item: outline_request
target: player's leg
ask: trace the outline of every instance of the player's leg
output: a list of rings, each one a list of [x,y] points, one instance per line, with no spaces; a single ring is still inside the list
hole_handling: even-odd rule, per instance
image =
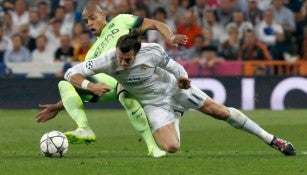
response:
[[[76,123],[78,127],[76,130],[67,132],[65,134],[68,138],[70,143],[89,143],[95,141],[96,139],[95,135],[89,125],[86,114],[84,110],[84,106],[83,101],[88,101],[92,100],[97,97],[90,94],[77,92],[75,88],[67,81],[60,81],[58,85],[62,101],[65,108],[69,115]],[[116,84],[117,84],[116,80],[104,74],[99,74],[94,77],[96,81],[104,80],[109,87],[114,88],[104,95],[101,101],[105,100],[106,101],[116,101]]]
[[[234,108],[229,108],[221,104],[216,103],[216,102],[209,98],[208,98],[203,105],[199,110],[204,113],[205,113],[215,118],[220,120],[224,120],[232,126],[236,128],[241,130],[246,131],[257,136],[258,137],[266,143],[274,148],[278,149],[280,151],[285,155],[296,155],[295,150],[292,144],[286,141],[279,138],[277,138],[273,135],[269,133],[262,128],[256,123],[245,115],[240,111]]]
[[[66,110],[69,115],[76,123],[78,127],[76,130],[72,131],[64,132],[67,137],[70,143],[73,143],[92,142],[96,140],[96,137],[94,133],[91,129],[88,122],[84,109],[83,103],[79,95],[76,90],[69,82],[65,81],[60,81],[58,85],[59,90],[63,104]]]
[[[294,148],[292,144],[285,140],[278,138],[271,134],[266,131],[240,111],[234,108],[228,108],[229,112],[229,116],[226,120],[229,124],[235,127],[246,131],[256,135],[266,143],[272,147],[279,150],[280,151],[285,155],[289,156],[290,155],[295,155],[296,153]]]
[[[154,157],[159,157],[166,156],[166,152],[165,152],[161,150],[160,149],[156,143],[151,131],[146,115],[143,109],[137,100],[130,94],[124,90],[121,90],[119,94],[119,100],[125,109],[131,123],[136,130],[140,133],[146,144],[150,155]]]
[[[155,139],[160,146],[166,151],[172,153],[176,152],[180,147],[179,118],[182,116],[177,115],[177,113],[172,109],[166,105],[162,107],[152,106],[153,105],[148,105],[144,107],[145,111],[151,126]]]
[[[175,122],[168,124],[154,131],[154,135],[157,141],[163,149],[170,153],[174,153],[177,152],[180,147],[180,143],[179,140],[175,126]]]
[[[253,134],[257,136],[266,143],[271,146],[277,149],[286,155],[295,155],[295,150],[292,145],[292,144],[284,140],[275,137],[271,134],[266,131],[253,121],[237,109],[233,108],[228,108],[222,104],[218,104],[203,92],[199,89],[192,86],[188,91],[181,91],[182,94],[178,95],[178,99],[177,100],[187,108],[197,109],[203,113],[207,114],[217,119],[225,121],[235,128],[243,130]]]

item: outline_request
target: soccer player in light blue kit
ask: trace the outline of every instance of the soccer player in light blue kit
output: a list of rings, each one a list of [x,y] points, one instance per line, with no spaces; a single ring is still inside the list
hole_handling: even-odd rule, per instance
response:
[[[118,38],[123,35],[128,33],[131,29],[138,28],[143,31],[148,30],[157,30],[170,44],[183,44],[187,41],[186,36],[182,35],[174,35],[166,24],[146,18],[142,18],[127,14],[121,14],[117,16],[109,22],[106,21],[106,13],[99,8],[99,6],[90,3],[85,9],[82,14],[83,21],[87,27],[93,34],[97,36],[97,39],[87,54],[85,60],[89,60],[98,56],[102,53],[112,48],[114,48]],[[64,132],[71,143],[75,143],[92,142],[96,140],[96,136],[90,127],[84,110],[83,102],[109,102],[117,100],[118,87],[118,83],[114,78],[102,73],[91,77],[92,81],[108,85],[109,88],[105,94],[106,95],[100,97],[87,91],[76,90],[68,81],[61,81],[58,85],[62,101],[55,104],[50,104],[42,105],[43,109],[36,117],[38,122],[44,122],[56,116],[58,112],[64,108],[64,106],[69,115],[77,123],[78,127],[75,131]],[[160,157],[165,155],[164,151],[160,150],[153,137],[145,114],[138,102],[130,95],[124,91],[121,91],[118,96],[119,100],[126,110],[129,118],[133,126],[141,135],[145,141],[150,155],[154,157]]]
[[[68,70],[65,75],[65,79],[69,81],[75,86],[90,91],[99,96],[103,95],[109,87],[105,85],[89,81],[85,77],[103,72],[108,74],[115,78],[119,83],[141,103],[150,122],[156,140],[164,150],[172,153],[177,151],[180,146],[180,141],[179,122],[182,112],[188,109],[195,109],[216,119],[223,120],[234,127],[253,134],[257,136],[267,144],[283,153],[284,155],[291,156],[296,154],[295,150],[292,144],[269,133],[262,128],[237,109],[218,104],[205,93],[190,84],[187,73],[181,65],[174,61],[169,57],[161,46],[155,43],[141,43],[138,31],[134,30],[132,32],[119,38],[115,48],[106,52],[95,59],[76,65]]]

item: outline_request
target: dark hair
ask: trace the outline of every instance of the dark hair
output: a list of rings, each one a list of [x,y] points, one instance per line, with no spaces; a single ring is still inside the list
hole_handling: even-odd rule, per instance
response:
[[[153,15],[154,17],[157,13],[161,13],[166,17],[167,17],[167,13],[165,9],[162,7],[158,7],[153,11]]]
[[[106,9],[101,7],[101,6],[94,3],[89,2],[86,6],[84,10],[83,11],[83,12],[87,10],[88,11],[94,11],[97,12],[95,11],[100,12],[108,10]]]
[[[140,30],[136,29],[133,29],[127,34],[120,37],[117,42],[116,47],[117,48],[118,48],[122,51],[120,52],[126,53],[130,51],[130,50],[134,50],[136,54],[140,49],[141,45],[141,34]]]
[[[38,6],[48,6],[48,3],[45,1],[39,1],[37,5]]]
[[[201,50],[202,51],[212,51],[217,52],[217,48],[215,46],[209,45],[208,46],[204,46]]]

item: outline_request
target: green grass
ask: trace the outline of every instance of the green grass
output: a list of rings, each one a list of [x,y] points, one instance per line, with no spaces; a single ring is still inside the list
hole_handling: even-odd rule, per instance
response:
[[[51,130],[65,131],[75,129],[75,125],[65,112],[61,112],[58,117],[44,124],[35,123],[34,116],[38,111],[33,110],[0,110],[0,175],[79,175],[105,175],[130,174],[134,175],[143,174],[163,175],[168,174],[173,175],[177,174],[188,175],[197,174],[201,175],[205,174],[216,175],[222,174],[229,175],[255,174],[264,175],[302,175],[307,174],[307,142],[306,138],[307,128],[307,110],[293,110],[279,111],[259,110],[246,112],[251,118],[268,131],[273,133],[292,142],[297,150],[297,155],[293,157],[287,157],[269,147],[256,137],[250,134],[234,129],[225,123],[208,117],[203,117],[199,112],[187,112],[181,121],[181,148],[177,153],[168,155],[168,157],[156,159],[148,156],[145,144],[138,134],[132,127],[124,111],[120,110],[88,110],[89,120],[97,136],[97,140],[94,144],[86,145],[70,145],[68,153],[62,158],[46,158],[39,151],[39,140],[44,133]]]

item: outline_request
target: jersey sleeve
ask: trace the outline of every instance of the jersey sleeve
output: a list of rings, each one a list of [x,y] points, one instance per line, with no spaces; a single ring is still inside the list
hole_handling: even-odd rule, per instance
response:
[[[129,14],[121,14],[117,16],[121,21],[122,23],[126,25],[126,27],[130,28],[131,29],[138,28],[142,25],[143,21],[143,18]]]
[[[112,49],[102,54],[98,57],[94,59],[89,60],[78,64],[67,70],[64,76],[65,79],[69,81],[73,75],[78,74],[80,74],[86,77],[99,73],[103,73],[101,72],[107,73],[110,67],[111,67],[112,61],[113,60],[115,59],[115,49]]]
[[[172,74],[178,79],[180,77],[187,77],[188,79],[188,75],[185,69],[178,63],[171,58],[169,56],[166,52],[160,45],[156,44],[155,47],[157,49],[158,53],[158,59],[159,57],[158,63],[157,63],[160,68],[164,69]]]

